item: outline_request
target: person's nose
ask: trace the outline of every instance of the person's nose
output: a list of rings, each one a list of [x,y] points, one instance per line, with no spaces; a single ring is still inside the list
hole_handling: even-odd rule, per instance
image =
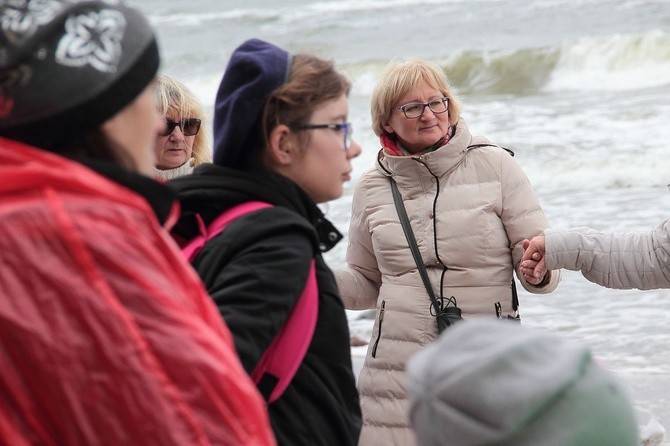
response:
[[[420,117],[421,120],[427,120],[434,119],[436,116],[434,112],[429,108],[431,107],[426,106],[421,116]]]
[[[185,137],[182,130],[181,125],[176,125],[170,135],[169,135],[171,139],[180,140],[184,140]]]
[[[346,150],[347,158],[348,159],[352,159],[357,157],[361,154],[362,150],[362,147],[354,140],[352,140],[351,145],[347,151]]]

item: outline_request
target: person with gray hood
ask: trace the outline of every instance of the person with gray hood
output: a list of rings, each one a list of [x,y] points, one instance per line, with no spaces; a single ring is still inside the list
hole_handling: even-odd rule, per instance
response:
[[[437,341],[412,357],[408,364],[408,390],[410,401],[409,416],[420,446],[454,445],[461,446],[489,445],[494,446],[632,446],[638,445],[638,432],[633,406],[625,386],[611,373],[595,362],[593,356],[586,347],[546,332],[503,321],[473,319],[457,323],[446,331]]]
[[[362,149],[351,137],[351,124],[347,122],[350,82],[335,69],[333,63],[311,55],[299,54],[294,55],[268,42],[252,39],[241,44],[232,54],[217,93],[214,118],[214,163],[197,167],[193,174],[176,178],[169,183],[177,192],[182,205],[182,215],[173,232],[177,238],[191,240],[200,233],[198,221],[207,225],[226,210],[251,201],[261,201],[273,206],[243,215],[232,222],[219,234],[208,240],[192,262],[232,332],[238,353],[247,372],[252,374],[262,355],[281,330],[299,299],[309,274],[310,264],[315,263],[318,292],[318,311],[314,332],[305,356],[285,391],[276,400],[272,397],[273,383],[260,380],[259,389],[266,396],[271,423],[279,445],[355,445],[359,437],[361,414],[352,366],[347,319],[335,280],[322,255],[343,238],[316,205],[342,196],[344,183],[350,179],[351,161]]]

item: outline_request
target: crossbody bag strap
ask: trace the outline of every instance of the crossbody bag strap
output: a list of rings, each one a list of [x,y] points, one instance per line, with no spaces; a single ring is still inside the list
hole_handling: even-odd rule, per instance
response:
[[[436,298],[426,270],[412,229],[409,220],[398,186],[393,178],[389,177],[391,185],[393,199],[399,218],[401,224],[411,252],[429,297],[430,298],[436,315],[441,313],[443,305]]]

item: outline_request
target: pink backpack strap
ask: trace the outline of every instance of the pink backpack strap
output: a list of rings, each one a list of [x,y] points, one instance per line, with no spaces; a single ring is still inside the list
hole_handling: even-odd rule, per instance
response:
[[[269,403],[276,401],[283,393],[290,383],[302,362],[310,344],[315,330],[318,314],[318,288],[316,276],[315,260],[311,260],[306,284],[297,302],[280,331],[263,354],[253,371],[251,376],[261,392]],[[182,253],[191,262],[204,246],[206,242],[223,231],[226,226],[235,219],[251,212],[273,206],[267,203],[258,201],[251,201],[236,206],[224,212],[220,215],[206,227],[200,215],[196,215],[200,234],[182,247]]]
[[[299,299],[279,333],[262,356],[251,375],[252,379],[257,383],[261,392],[266,398],[269,404],[276,401],[283,393],[290,383],[302,362],[312,339],[314,333],[318,315],[318,289],[316,276],[315,261],[311,260],[307,281]]]
[[[182,249],[183,255],[191,262],[204,246],[206,242],[223,231],[228,224],[235,219],[251,212],[272,206],[271,204],[258,201],[250,201],[235,206],[222,213],[205,228],[204,224],[200,215],[196,215],[199,229],[199,235],[187,243]]]

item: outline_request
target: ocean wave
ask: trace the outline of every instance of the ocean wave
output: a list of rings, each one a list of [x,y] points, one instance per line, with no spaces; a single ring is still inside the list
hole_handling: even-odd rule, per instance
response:
[[[410,7],[421,7],[428,6],[443,5],[451,3],[460,4],[467,2],[471,3],[476,2],[481,2],[492,3],[506,1],[504,0],[346,0],[334,2],[330,1],[312,3],[303,10],[308,14],[320,14],[324,12],[344,12],[373,11],[403,9]]]
[[[664,4],[666,0],[582,0],[536,0],[528,5],[529,10],[540,10],[564,8],[577,8],[589,5],[597,5],[601,6],[609,3],[613,7],[623,10]]]
[[[670,83],[670,36],[659,29],[638,35],[617,35],[599,39],[583,39],[561,48],[559,60],[546,87],[547,90],[560,90],[564,89],[581,90],[623,90],[654,87]]]
[[[277,21],[286,22],[299,21],[310,18],[318,18],[325,13],[333,14],[391,12],[402,11],[406,13],[411,9],[419,9],[427,7],[438,7],[452,5],[456,6],[475,3],[510,3],[509,0],[352,0],[322,1],[299,4],[299,9],[290,3],[266,3],[256,4],[250,3],[248,7],[237,7],[226,10],[218,6],[215,11],[202,11],[194,13],[176,13],[172,11],[158,12],[152,11],[148,14],[153,24],[170,24],[178,26],[189,26],[210,21],[241,20]],[[543,11],[568,7],[572,8],[589,5],[600,5],[609,3],[614,7],[622,9],[630,9],[652,5],[661,4],[661,0],[534,0],[524,7],[529,11]]]
[[[670,84],[670,35],[659,29],[640,34],[618,35],[584,38],[557,46],[530,48],[503,51],[499,50],[467,50],[434,61],[441,65],[458,91],[465,94],[506,94],[519,95],[570,90],[613,91],[642,89]],[[369,93],[386,61],[375,60],[358,63],[347,68],[361,84],[361,91]]]
[[[218,12],[192,13],[171,13],[158,15],[154,14],[149,16],[149,20],[152,25],[156,27],[163,27],[168,26],[186,28],[196,27],[209,22],[242,21],[246,21],[252,24],[271,22],[281,19],[283,13],[279,10],[255,8],[251,9],[243,8],[237,8]]]
[[[310,19],[321,19],[324,13],[335,14],[388,11],[403,10],[410,8],[430,7],[448,4],[462,4],[466,2],[502,2],[506,0],[344,0],[335,2],[329,1],[311,2],[307,4],[301,4],[299,8],[293,7],[289,4],[278,3],[270,5],[256,6],[245,8],[235,8],[228,10],[216,12],[208,11],[192,13],[175,13],[171,11],[163,13],[150,13],[149,17],[152,24],[157,25],[171,24],[175,26],[188,27],[206,22],[247,20],[251,22],[258,21],[275,21],[283,23],[300,22]]]

